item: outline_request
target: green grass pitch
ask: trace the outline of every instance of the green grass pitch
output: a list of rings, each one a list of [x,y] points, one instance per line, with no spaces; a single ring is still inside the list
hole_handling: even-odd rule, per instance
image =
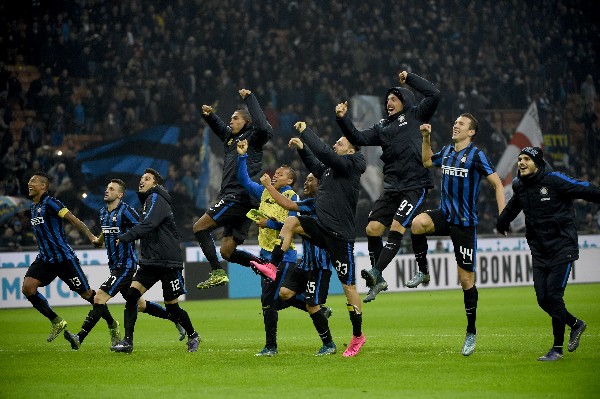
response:
[[[139,314],[133,354],[110,353],[107,325],[102,319],[77,352],[73,351],[61,335],[51,343],[45,342],[50,329],[48,321],[32,308],[0,310],[0,398],[84,398],[90,396],[109,398],[304,398],[486,398],[600,398],[600,284],[568,285],[565,299],[569,309],[589,323],[578,350],[556,363],[543,363],[535,360],[552,346],[550,318],[537,307],[533,287],[480,289],[477,349],[471,357],[460,355],[466,324],[461,290],[441,291],[419,291],[380,294],[374,302],[364,305],[363,328],[368,341],[355,359],[340,356],[352,333],[343,295],[330,296],[328,303],[335,310],[329,324],[339,353],[322,358],[313,356],[321,343],[307,314],[296,309],[286,309],[279,314],[279,356],[259,359],[253,355],[264,346],[264,333],[259,299],[183,302],[203,340],[197,353],[187,353],[185,344],[178,341],[177,331],[170,322]],[[69,331],[78,332],[89,306],[55,308],[67,320]],[[122,322],[123,305],[112,305],[111,312]]]

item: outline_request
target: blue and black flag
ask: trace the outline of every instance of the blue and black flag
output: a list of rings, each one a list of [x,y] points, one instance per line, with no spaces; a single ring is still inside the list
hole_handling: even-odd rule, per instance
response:
[[[146,168],[153,168],[166,178],[171,161],[179,157],[179,151],[176,145],[180,134],[180,127],[170,126],[155,126],[143,130],[138,134],[108,143],[98,145],[90,149],[82,151],[75,157],[81,165],[81,171],[84,176],[89,190],[87,197],[82,201],[89,207],[97,209],[104,206],[104,191],[111,178],[119,178],[126,182],[128,189],[124,200],[130,204],[137,204],[137,198],[136,194],[140,177]]]

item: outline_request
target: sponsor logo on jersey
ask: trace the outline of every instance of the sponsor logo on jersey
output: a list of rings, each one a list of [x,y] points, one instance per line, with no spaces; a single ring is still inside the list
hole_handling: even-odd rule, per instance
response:
[[[464,168],[460,168],[442,165],[442,173],[451,176],[464,177],[468,177],[468,169]]]
[[[44,223],[44,218],[40,216],[41,217],[33,217],[31,220],[32,227],[33,226],[39,225]]]
[[[120,232],[120,228],[118,227],[105,226],[101,226],[102,233],[106,235],[107,234],[119,234]]]

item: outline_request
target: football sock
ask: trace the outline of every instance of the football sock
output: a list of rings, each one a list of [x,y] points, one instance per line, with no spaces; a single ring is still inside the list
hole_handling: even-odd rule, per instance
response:
[[[356,337],[360,337],[362,334],[362,314],[357,311],[356,307],[350,304],[347,304],[347,308],[349,312],[350,319],[352,326],[353,331],[353,335]]]
[[[478,300],[478,292],[476,286],[474,286],[467,290],[463,290],[464,298],[464,304],[467,320],[467,332],[470,333],[476,334],[476,312]]]
[[[428,268],[427,253],[428,249],[427,240],[427,236],[423,234],[411,234],[411,240],[416,262],[420,271],[424,274],[429,274]]]
[[[328,323],[328,320],[324,313],[324,310],[321,306],[320,310],[310,315],[314,326],[320,337],[323,343],[324,344],[328,344],[332,342],[332,338]]]
[[[286,302],[291,306],[303,311],[307,312],[308,311],[306,308],[306,303],[304,294],[296,294],[296,295],[289,299],[284,302]]]
[[[106,304],[102,304],[101,307],[101,312],[102,310],[101,316],[107,323],[110,326],[114,325],[114,319],[111,314]],[[88,299],[83,298],[93,306],[95,306],[94,302],[94,298],[96,294],[96,290],[92,290],[92,294]]]
[[[78,335],[80,339],[81,343],[89,333],[95,326],[101,317],[104,310],[103,306],[105,307],[106,305],[95,304],[88,314],[82,325],[81,329]]]
[[[202,230],[195,233],[194,234],[201,248],[204,255],[211,266],[212,270],[222,269],[221,265],[220,265],[216,251],[216,247],[213,239],[211,233],[207,230]]]
[[[154,317],[165,319],[171,319],[171,317],[167,310],[163,307],[157,303],[150,301],[145,300],[146,304],[144,311],[142,313],[146,313]]]
[[[578,319],[573,316],[572,314],[567,311],[566,310],[566,314],[565,323],[570,327],[575,327],[575,326],[577,323]]]
[[[277,333],[278,313],[276,309],[273,305],[268,305],[262,307],[266,339],[265,346],[269,348],[277,348]]]
[[[276,244],[272,252],[271,263],[277,267],[279,266],[279,265],[282,261],[284,256],[284,252],[281,247],[281,244]],[[279,240],[282,240],[281,236]]]
[[[138,311],[138,307],[137,303],[142,294],[138,289],[131,287],[128,289],[124,313],[124,321],[125,337],[124,339],[128,342],[133,343],[133,337],[134,329],[137,318]]]
[[[374,268],[380,255],[383,248],[383,239],[379,236],[367,236],[368,244],[368,250],[371,266],[373,268]]]
[[[375,268],[381,272],[383,272],[388,265],[398,253],[403,236],[403,234],[399,232],[395,231],[391,231],[388,236],[388,239],[386,244],[383,248],[377,260]]]
[[[171,315],[173,321],[180,324],[185,330],[188,336],[189,337],[194,335],[195,331],[190,318],[188,314],[185,310],[180,307],[178,303],[172,304],[166,304],[165,306],[169,315]]]
[[[26,297],[35,309],[51,321],[57,318],[58,316],[52,309],[49,304],[46,298],[40,293],[37,291],[31,296]]]
[[[247,267],[251,267],[250,262],[253,261],[260,263],[264,263],[259,258],[245,251],[239,250],[235,250],[231,255],[228,260],[229,262],[238,264]]]

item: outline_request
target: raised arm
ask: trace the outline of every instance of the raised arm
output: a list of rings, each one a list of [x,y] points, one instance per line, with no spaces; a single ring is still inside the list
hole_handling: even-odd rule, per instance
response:
[[[368,129],[360,131],[356,129],[349,116],[347,116],[348,102],[347,101],[338,104],[335,109],[336,113],[336,121],[343,134],[348,140],[348,141],[354,145],[365,146],[381,145],[380,137],[375,125]]]
[[[246,89],[241,89],[239,92],[241,97],[243,98],[245,102],[252,119],[252,123],[257,130],[253,138],[258,145],[263,145],[273,137],[273,130],[271,126],[268,122],[254,94],[250,91]]]
[[[424,96],[420,103],[415,108],[415,115],[421,122],[428,122],[436,110],[441,97],[440,91],[430,82],[416,74],[404,71],[399,74],[401,84],[404,83],[413,88]]]
[[[202,105],[202,115],[212,131],[218,136],[220,140],[224,142],[228,138],[231,133],[230,127],[223,122],[213,111],[212,107],[208,105]]]
[[[433,165],[432,159],[433,153],[431,146],[430,136],[431,132],[431,124],[423,124],[419,127],[422,134],[423,139],[422,144],[422,162],[424,167],[431,168]]]
[[[307,127],[305,122],[298,122],[294,125],[300,133],[305,145],[309,147],[313,152],[315,157],[325,165],[329,167],[336,172],[342,174],[347,174],[353,167],[352,162],[347,157],[338,155],[330,146],[325,145],[315,133],[311,129]]]
[[[240,140],[237,145],[238,158],[237,179],[240,184],[254,197],[260,200],[262,193],[264,189],[261,185],[251,180],[250,176],[249,176],[246,162],[248,157],[247,152],[248,148],[248,144],[247,140]]]

